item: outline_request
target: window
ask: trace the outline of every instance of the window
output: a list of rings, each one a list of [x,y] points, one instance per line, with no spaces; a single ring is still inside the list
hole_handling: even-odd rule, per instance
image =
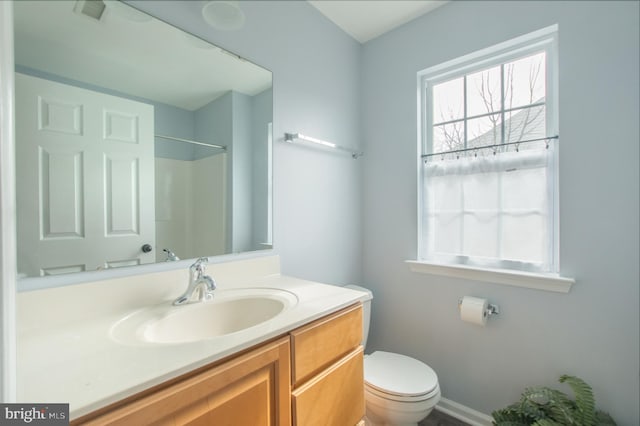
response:
[[[419,260],[448,265],[463,265],[543,273],[557,272],[557,101],[555,77],[556,55],[556,28],[552,27],[419,73],[422,119],[420,132],[422,141]]]

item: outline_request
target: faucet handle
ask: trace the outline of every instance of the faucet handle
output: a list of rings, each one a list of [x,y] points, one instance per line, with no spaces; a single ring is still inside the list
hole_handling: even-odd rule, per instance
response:
[[[195,269],[195,268],[202,269],[204,263],[208,263],[208,258],[206,257],[199,257],[190,267],[190,268]]]
[[[202,257],[198,259],[190,266],[190,270],[192,275],[192,280],[200,278],[204,273],[204,263],[208,263],[208,258],[206,257]]]
[[[196,261],[197,263],[199,268],[204,272],[205,266],[209,261],[208,257],[201,257]]]

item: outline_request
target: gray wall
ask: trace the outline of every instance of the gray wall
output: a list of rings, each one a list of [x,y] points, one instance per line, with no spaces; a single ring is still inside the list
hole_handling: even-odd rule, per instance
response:
[[[204,141],[226,146],[228,155],[231,160],[227,166],[227,181],[230,186],[227,197],[227,235],[231,236],[227,241],[226,253],[235,253],[255,250],[253,224],[254,200],[256,196],[256,191],[253,186],[253,180],[254,160],[263,163],[267,152],[260,153],[253,150],[253,127],[260,124],[254,117],[253,104],[254,98],[234,91],[231,91],[216,99],[196,112],[196,135],[199,141]],[[209,155],[213,152],[209,148],[197,147],[203,155]]]
[[[233,152],[233,126],[232,93],[229,92],[218,98],[196,111],[196,135],[200,140],[224,146],[227,146],[226,167],[226,184],[228,188],[232,185],[233,179],[233,166],[230,164],[229,159]],[[233,215],[232,191],[228,190],[226,194],[225,206],[226,210],[225,233],[225,253],[232,253]]]
[[[361,161],[356,161],[345,155],[281,143],[285,132],[299,132],[356,148],[360,145],[359,100],[360,58],[361,46],[323,17],[311,5],[301,1],[242,1],[241,6],[246,16],[245,27],[238,31],[218,31],[205,24],[200,13],[201,2],[129,1],[135,6],[269,69],[273,72],[274,123],[274,241],[276,253],[280,254],[283,272],[290,275],[338,284],[361,281]]]
[[[155,133],[167,136],[190,139],[194,139],[196,137],[194,133],[195,123],[195,114],[191,111],[169,105],[156,103],[151,101],[146,101],[154,106],[154,119]],[[157,157],[188,161],[194,159],[194,146],[184,142],[178,142],[155,137],[155,156]]]
[[[639,175],[639,104],[638,2],[521,2],[456,1],[364,45],[362,63],[362,128],[365,141],[363,263],[364,281],[374,291],[372,334],[369,349],[386,349],[405,353],[429,363],[438,374],[445,397],[486,413],[516,400],[525,386],[557,385],[557,378],[564,373],[578,375],[593,385],[598,405],[623,425],[639,425],[639,271]],[[562,274],[577,279],[570,293],[565,295],[485,283],[411,273],[402,261],[416,258],[417,129],[416,74],[420,70],[556,23],[559,27],[560,157],[560,261]],[[501,315],[482,328],[460,321],[456,301],[463,295],[486,297],[501,307]]]

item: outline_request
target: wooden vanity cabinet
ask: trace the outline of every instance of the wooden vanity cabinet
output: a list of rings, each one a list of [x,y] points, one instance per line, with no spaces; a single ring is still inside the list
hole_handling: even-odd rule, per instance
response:
[[[274,341],[259,346],[235,357],[175,380],[73,421],[72,425],[130,425],[253,426],[350,426],[358,424],[364,416],[364,391],[362,333],[362,306],[357,304],[301,327]]]
[[[288,337],[283,337],[200,373],[118,407],[85,421],[81,418],[71,423],[86,425],[145,425],[236,426],[241,425],[264,426],[287,426],[291,425],[290,414],[290,346]]]

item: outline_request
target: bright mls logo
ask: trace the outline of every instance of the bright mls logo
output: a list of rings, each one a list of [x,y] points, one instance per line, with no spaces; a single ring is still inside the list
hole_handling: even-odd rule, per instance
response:
[[[0,425],[22,425],[45,426],[69,426],[69,404],[0,404]]]

